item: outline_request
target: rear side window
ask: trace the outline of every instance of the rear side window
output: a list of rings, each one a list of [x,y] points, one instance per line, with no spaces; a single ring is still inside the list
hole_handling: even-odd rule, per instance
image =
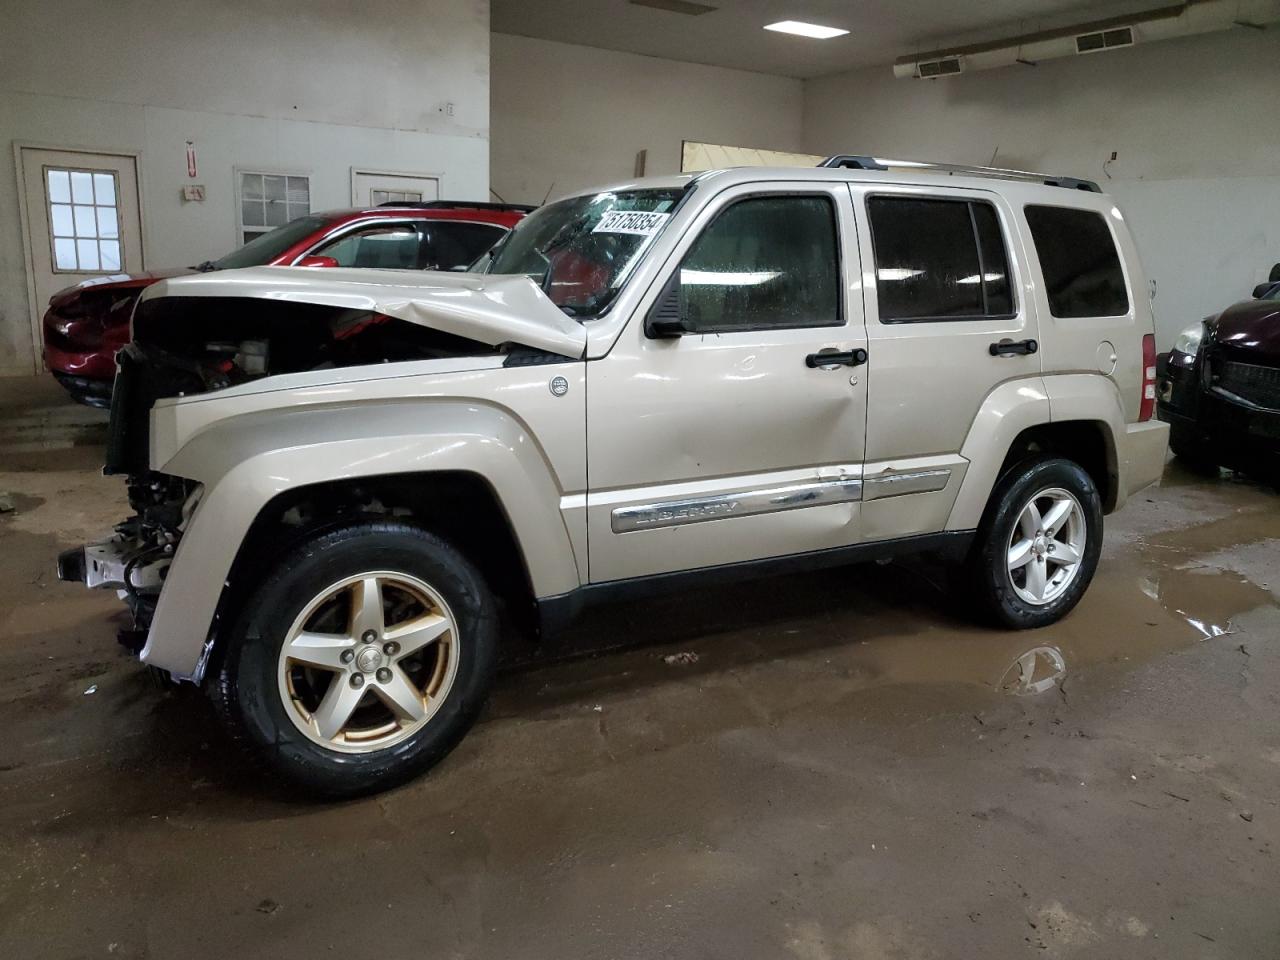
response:
[[[1129,300],[1120,261],[1111,232],[1103,216],[1093,211],[1038,205],[1025,207],[1025,213],[1042,269],[1051,313],[1056,318],[1110,317],[1127,314],[1129,307]]]
[[[925,198],[876,196],[867,200],[875,255],[880,320],[884,322],[916,322],[1007,317],[1014,313],[1007,254],[996,211],[988,202]]]
[[[429,221],[422,224],[423,240],[421,268],[431,270],[450,270],[470,265],[505,235],[506,231],[500,227],[483,224],[457,221]]]
[[[697,333],[841,325],[843,321],[840,306],[840,272],[834,207],[829,197],[788,195],[742,199],[721,212],[690,249],[679,269],[679,286],[683,317]]]

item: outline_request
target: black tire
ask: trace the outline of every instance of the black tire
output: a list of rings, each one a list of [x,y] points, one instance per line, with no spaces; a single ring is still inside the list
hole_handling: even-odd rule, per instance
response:
[[[243,607],[209,691],[217,708],[235,736],[288,785],[316,798],[345,799],[382,791],[421,774],[441,760],[458,743],[476,719],[490,690],[498,661],[499,635],[496,601],[477,569],[457,550],[434,534],[404,523],[380,520],[355,523],[317,535],[277,561],[270,576]],[[348,753],[323,747],[304,734],[291,717],[279,687],[278,660],[289,629],[306,605],[333,583],[370,571],[404,573],[426,583],[445,600],[457,626],[457,671],[441,705],[415,733],[383,749],[364,753]]]
[[[1103,516],[1101,497],[1090,475],[1075,462],[1060,458],[1045,458],[1025,461],[1006,473],[994,490],[966,562],[963,579],[970,599],[982,616],[998,625],[1014,629],[1036,628],[1056,622],[1072,610],[1087,588],[1096,570],[1102,546]],[[1057,597],[1043,605],[1030,604],[1017,594],[1010,574],[1008,552],[1010,539],[1022,511],[1035,493],[1059,487],[1072,494],[1080,505],[1086,529],[1085,545],[1081,562],[1073,579]]]

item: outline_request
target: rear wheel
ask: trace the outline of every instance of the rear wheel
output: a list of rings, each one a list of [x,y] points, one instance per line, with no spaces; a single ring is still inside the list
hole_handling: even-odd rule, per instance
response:
[[[494,599],[473,566],[449,544],[418,528],[394,522],[367,522],[319,535],[284,558],[246,607],[214,685],[215,698],[236,733],[286,780],[320,797],[350,797],[387,788],[426,770],[451,750],[474,721],[491,684],[497,660],[497,629]]]
[[[1007,474],[996,488],[967,562],[968,585],[977,604],[997,623],[1017,629],[1045,626],[1062,618],[1076,605],[1094,575],[1100,554],[1103,528],[1101,498],[1089,474],[1075,462],[1057,458],[1026,462]]]

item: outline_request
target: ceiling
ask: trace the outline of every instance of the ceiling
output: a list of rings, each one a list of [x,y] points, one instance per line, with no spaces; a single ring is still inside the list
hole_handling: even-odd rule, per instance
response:
[[[627,0],[491,0],[491,26],[494,31],[653,56],[800,78],[809,78],[871,65],[890,63],[899,56],[949,45],[997,39],[1002,36],[1062,26],[1167,5],[1177,0],[948,0],[699,0],[717,9],[696,17],[633,4]],[[849,29],[851,34],[828,40],[815,40],[765,31],[763,25],[781,20],[798,20]]]

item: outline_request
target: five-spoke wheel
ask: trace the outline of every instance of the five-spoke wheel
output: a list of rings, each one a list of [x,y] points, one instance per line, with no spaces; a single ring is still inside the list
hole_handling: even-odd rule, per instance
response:
[[[1008,470],[997,484],[975,537],[962,580],[967,594],[999,624],[1015,628],[1042,627],[1061,618],[1078,602],[1093,575],[1100,555],[1102,527],[1102,501],[1092,476],[1076,462],[1042,455],[1039,459],[1030,458]]]
[[[1018,595],[1029,604],[1038,605],[1049,604],[1069,587],[1077,572],[1084,553],[1087,531],[1083,511],[1077,498],[1070,492],[1061,488],[1049,488],[1038,492],[1027,500],[1010,535],[1008,550],[1008,570],[1011,584]]]
[[[366,520],[317,534],[271,562],[271,572],[244,606],[210,688],[216,704],[236,733],[279,775],[314,795],[340,799],[384,789],[430,768],[457,743],[478,715],[492,682],[498,659],[497,603],[476,567],[458,549],[431,532],[396,520]]]
[[[352,751],[379,750],[407,737],[428,721],[450,690],[457,672],[458,638],[454,620],[445,601],[428,584],[407,574],[388,571],[368,571],[345,579],[320,591],[297,616],[279,653],[280,696],[292,707],[291,718],[303,733],[329,749]]]

